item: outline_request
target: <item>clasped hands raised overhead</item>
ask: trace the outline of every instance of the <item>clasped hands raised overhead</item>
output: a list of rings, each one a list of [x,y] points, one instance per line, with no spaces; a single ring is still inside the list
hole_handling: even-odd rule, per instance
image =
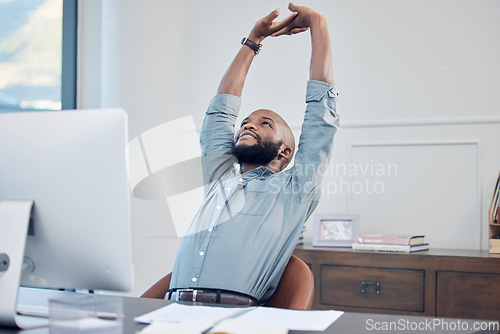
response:
[[[292,13],[284,19],[280,21],[274,21],[281,14],[281,9],[274,10],[269,14],[258,21],[257,21],[248,38],[254,42],[259,43],[267,37],[270,36],[275,37],[283,35],[291,35],[300,33],[309,30],[311,26],[323,18],[322,14],[304,6],[298,6],[290,2],[288,8]]]

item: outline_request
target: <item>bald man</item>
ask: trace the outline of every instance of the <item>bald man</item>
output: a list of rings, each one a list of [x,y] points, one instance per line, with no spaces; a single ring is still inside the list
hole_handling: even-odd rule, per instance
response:
[[[291,15],[279,22],[274,21],[279,15],[278,9],[257,22],[223,77],[216,96],[212,100],[206,113],[201,134],[205,188],[205,199],[178,251],[168,292],[160,290],[159,294],[173,300],[249,305],[264,305],[274,292],[297,242],[303,225],[315,208],[319,200],[321,182],[320,167],[328,163],[333,138],[339,123],[336,111],[336,92],[333,86],[330,41],[325,16],[311,9],[290,4]],[[311,34],[312,52],[306,98],[307,105],[299,144],[293,167],[286,169],[294,155],[295,139],[287,123],[275,112],[264,109],[254,111],[244,119],[235,134],[235,122],[240,108],[240,98],[247,73],[255,56],[260,50],[260,43],[269,36],[292,35],[309,30]]]

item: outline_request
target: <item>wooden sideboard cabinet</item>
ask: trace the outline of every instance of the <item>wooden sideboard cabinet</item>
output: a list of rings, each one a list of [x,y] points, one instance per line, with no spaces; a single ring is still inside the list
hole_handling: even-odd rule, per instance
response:
[[[315,290],[313,309],[332,309],[359,312],[379,313],[500,320],[500,255],[477,251],[433,249],[427,251],[408,254],[400,253],[355,252],[348,248],[337,248],[315,247],[306,244],[296,247],[294,254],[309,265],[314,274]]]

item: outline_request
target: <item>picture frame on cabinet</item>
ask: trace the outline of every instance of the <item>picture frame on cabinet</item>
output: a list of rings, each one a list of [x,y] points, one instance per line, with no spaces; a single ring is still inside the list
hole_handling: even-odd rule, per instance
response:
[[[359,233],[359,227],[360,219],[359,215],[353,214],[316,214],[314,217],[314,229],[312,245],[320,247],[352,247],[352,245],[356,240]]]

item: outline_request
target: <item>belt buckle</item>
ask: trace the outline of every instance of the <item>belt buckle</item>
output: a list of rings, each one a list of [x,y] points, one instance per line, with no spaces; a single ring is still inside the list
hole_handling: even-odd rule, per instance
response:
[[[196,302],[197,300],[196,301],[198,291],[200,292],[204,292],[201,290],[189,288],[184,288],[186,289],[177,289],[176,292],[177,292],[176,301],[180,301],[180,293],[183,292],[192,292],[192,302]]]
[[[195,289],[186,288],[184,289],[177,289],[175,290],[176,294],[176,301],[180,301],[180,293],[183,292],[193,292],[194,290]]]

